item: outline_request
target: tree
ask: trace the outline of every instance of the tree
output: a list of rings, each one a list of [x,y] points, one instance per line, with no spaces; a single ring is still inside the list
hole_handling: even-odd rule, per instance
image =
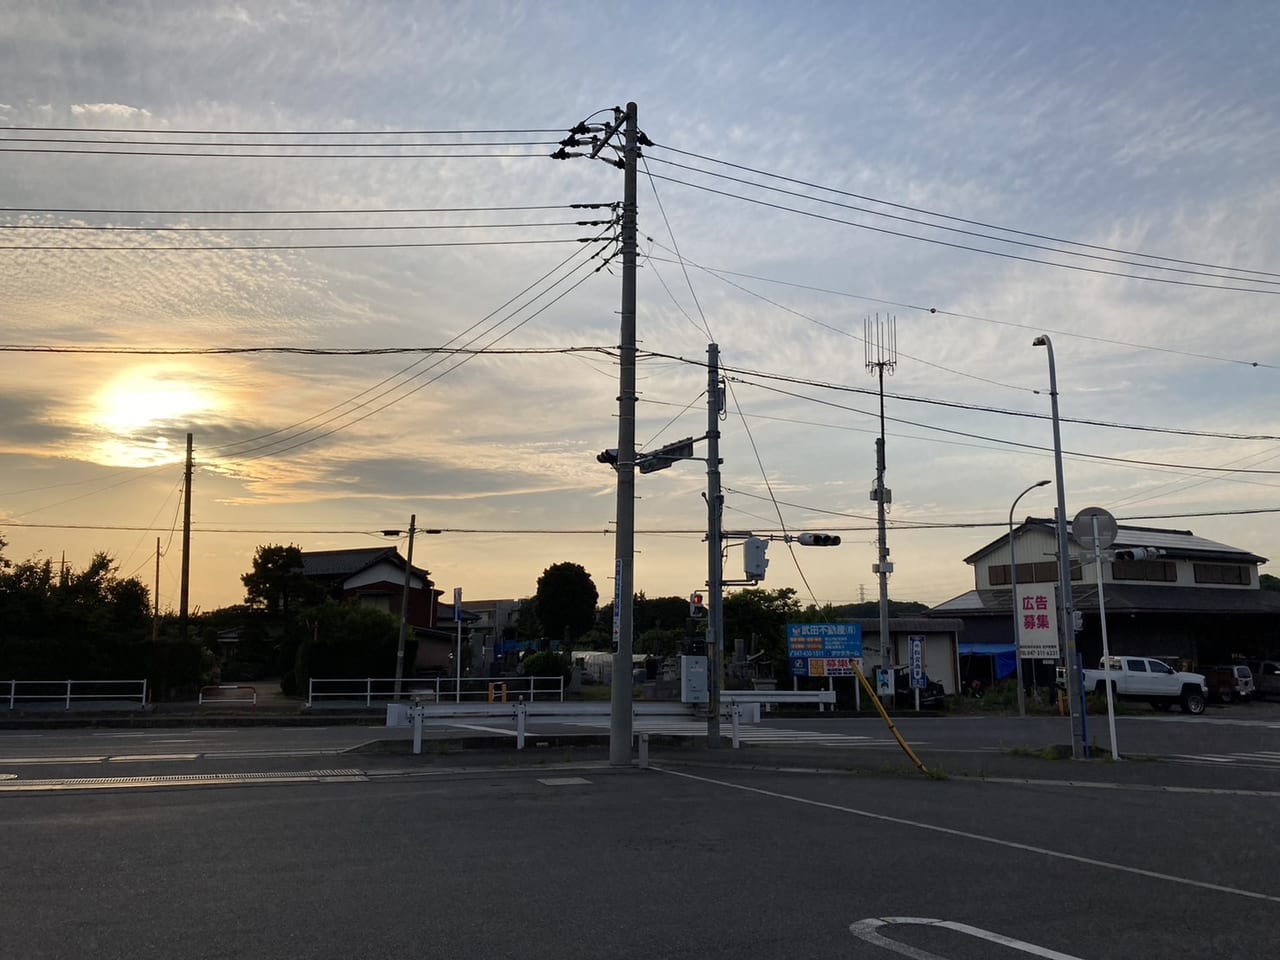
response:
[[[777,679],[786,680],[788,664],[786,644],[786,626],[788,622],[798,622],[801,612],[794,588],[783,588],[775,590],[747,589],[728,594],[723,603],[726,645],[731,644],[734,637],[748,638],[750,652],[764,652],[772,665]]]
[[[255,552],[252,571],[240,577],[246,589],[246,603],[251,607],[262,610],[270,615],[286,619],[300,606],[318,603],[322,599],[318,588],[303,576],[302,550],[296,545],[284,546],[275,544],[259,546]]]
[[[548,567],[538,579],[534,602],[536,614],[548,637],[554,642],[562,641],[569,643],[590,630],[594,623],[598,592],[588,572],[579,564],[563,562]]]

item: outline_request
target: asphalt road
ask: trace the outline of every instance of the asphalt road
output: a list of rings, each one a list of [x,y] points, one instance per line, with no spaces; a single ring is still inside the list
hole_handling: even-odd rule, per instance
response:
[[[1267,956],[1280,918],[1280,865],[1274,833],[1280,792],[1280,709],[1260,703],[1194,718],[1149,714],[1120,718],[1121,751],[1160,759],[1082,762],[1040,758],[1037,749],[1066,740],[1067,721],[1047,718],[900,718],[898,724],[936,776],[922,776],[874,721],[828,717],[744,727],[744,748],[707,750],[700,724],[654,718],[650,769],[609,767],[605,747],[536,746],[558,733],[600,734],[583,719],[538,720],[526,750],[516,754],[501,720],[433,723],[423,756],[409,753],[411,731],[373,726],[0,730],[0,871],[7,880],[0,910],[0,955],[29,958],[380,957],[656,957],[1045,958],[1165,958]]]
[[[645,770],[536,762],[503,769],[423,763],[410,767],[403,767],[280,784],[0,794],[0,869],[5,877],[3,954],[23,958],[369,958],[417,956],[460,958],[894,958],[1066,957],[1087,960],[1264,956],[1280,918],[1280,874],[1273,835],[1277,794],[1108,788],[842,773],[800,774],[681,761]],[[877,924],[878,917],[936,922]]]

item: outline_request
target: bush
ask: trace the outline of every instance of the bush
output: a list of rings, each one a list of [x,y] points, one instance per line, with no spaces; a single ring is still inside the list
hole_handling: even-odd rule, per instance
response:
[[[531,677],[550,677],[558,675],[563,676],[566,685],[570,682],[572,671],[572,664],[568,655],[550,651],[541,651],[526,656],[522,662],[524,676]]]

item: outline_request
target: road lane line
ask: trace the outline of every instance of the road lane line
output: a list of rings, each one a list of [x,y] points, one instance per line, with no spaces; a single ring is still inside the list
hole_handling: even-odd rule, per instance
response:
[[[132,762],[163,761],[194,761],[201,755],[194,754],[146,754],[110,756],[107,761],[113,763]]]
[[[916,828],[946,835],[1115,871],[1238,896],[1280,904],[1280,896],[1272,895],[1125,865],[990,836],[826,802],[673,770],[654,764],[651,769],[673,776],[806,805],[850,814],[875,821]]]
[[[1080,960],[1080,958],[1027,942],[958,922],[926,918],[902,917],[869,918],[856,922],[849,927],[853,934],[866,942],[917,960],[947,960],[938,955],[888,938],[878,932],[881,927],[892,925],[918,925],[940,927],[984,940],[1047,960]]]
[[[84,763],[99,763],[107,760],[106,755],[100,756],[66,756],[44,757],[14,757],[0,758],[0,764],[9,765],[56,764],[61,763],[73,764]]]

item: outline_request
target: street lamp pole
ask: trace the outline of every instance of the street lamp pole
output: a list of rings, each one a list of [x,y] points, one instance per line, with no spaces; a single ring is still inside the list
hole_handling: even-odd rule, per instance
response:
[[[1076,655],[1074,628],[1074,609],[1072,593],[1063,467],[1055,360],[1051,338],[1041,334],[1032,341],[1032,345],[1046,347],[1048,359],[1057,497],[1057,526],[1059,581],[1059,644],[1063,661],[1072,730],[1072,755],[1074,759],[1083,759],[1083,731],[1079,702],[1080,678]]]
[[[1015,546],[1013,531],[1013,513],[1019,501],[1032,490],[1050,484],[1050,480],[1041,480],[1027,487],[1015,498],[1009,510],[1008,535],[1010,562],[1011,603],[1013,615],[1015,650],[1015,660],[1018,710],[1020,717],[1025,717],[1026,713],[1022,668],[1022,660],[1020,642],[1020,612],[1017,596],[1017,570]]]

